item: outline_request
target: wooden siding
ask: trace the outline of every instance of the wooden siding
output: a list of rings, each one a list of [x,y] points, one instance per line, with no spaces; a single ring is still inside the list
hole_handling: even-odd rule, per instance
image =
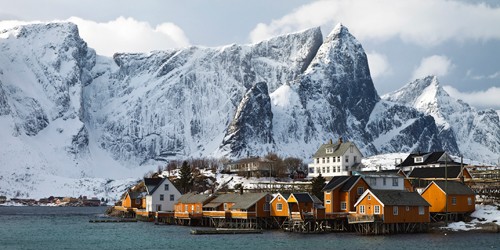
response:
[[[174,208],[176,218],[195,218],[202,217],[203,213],[202,208],[202,203],[177,203]]]
[[[413,186],[410,181],[410,180],[405,178],[404,181],[404,189],[409,192],[413,192],[415,191]]]
[[[360,187],[363,187],[363,192],[370,188],[369,187],[369,186],[363,178],[360,178],[358,182],[352,187],[349,193],[349,198],[350,199],[346,200],[347,209],[350,211],[356,211],[355,207],[354,206],[357,201],[361,196],[362,195],[357,193],[357,189]],[[347,211],[340,211],[343,212],[349,212]]]
[[[384,206],[370,193],[363,198],[358,204],[356,208],[356,212],[357,216],[368,215],[367,217],[373,216],[377,217],[374,211],[376,205],[380,206],[380,213],[379,215],[382,219],[384,223],[426,223],[430,222],[429,207],[424,206],[424,214],[422,215],[419,214],[419,206],[409,206],[409,211],[406,211],[406,206],[398,206],[398,215],[394,215],[393,212],[394,206]],[[365,207],[365,212],[363,215],[360,211],[360,208],[363,204]],[[369,196],[372,199],[368,200]]]
[[[431,205],[430,212],[435,213],[442,212],[446,212],[446,202],[445,204],[446,197],[445,193],[434,183],[433,183],[422,193],[422,197]],[[448,212],[457,213],[462,213],[473,212],[475,209],[475,197],[472,193],[471,195],[448,195]],[[453,206],[452,202],[453,197],[456,197],[456,204]],[[468,198],[471,198],[471,205],[468,205]]]
[[[122,202],[122,206],[128,208],[145,208],[145,204],[144,199],[140,198],[140,202],[141,203],[137,204],[135,199],[131,199],[129,194],[127,193],[125,197]]]
[[[288,217],[289,215],[289,209],[287,201],[286,201],[282,196],[280,200],[279,197],[276,197],[271,203],[271,216],[282,217]],[[280,211],[277,210],[277,204],[282,204],[282,210]]]

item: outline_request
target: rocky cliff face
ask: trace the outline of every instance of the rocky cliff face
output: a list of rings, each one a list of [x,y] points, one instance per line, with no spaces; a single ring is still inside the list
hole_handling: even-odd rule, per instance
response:
[[[440,97],[436,105],[414,105],[419,93],[433,85],[417,84],[411,88],[403,89],[394,97],[381,100],[372,83],[365,53],[361,45],[344,26],[338,25],[324,40],[319,28],[281,36],[251,45],[232,45],[215,48],[193,47],[178,50],[158,51],[145,54],[117,54],[112,58],[97,56],[79,36],[76,25],[52,23],[26,26],[0,32],[0,138],[8,144],[0,149],[0,163],[15,172],[28,172],[36,168],[41,173],[49,173],[77,178],[131,173],[124,167],[157,166],[157,161],[172,157],[222,156],[237,157],[252,155],[262,155],[270,151],[286,156],[302,157],[307,160],[320,144],[331,138],[341,137],[355,142],[365,155],[380,153],[440,150],[445,149],[453,153],[475,151],[471,156],[483,157],[482,150],[489,150],[489,156],[498,155],[499,141],[498,117],[491,111],[474,112],[468,105]],[[462,116],[467,116],[459,129],[452,124]],[[38,179],[31,179],[34,184],[42,182]],[[468,140],[475,143],[463,147]]]
[[[462,154],[464,157],[481,161],[494,163],[497,159],[500,152],[500,124],[498,114],[493,110],[478,111],[462,101],[452,98],[440,85],[436,76],[430,76],[422,79],[418,79],[406,85],[400,89],[383,97],[386,100],[399,103],[416,109],[425,114],[431,115],[435,120],[438,127],[438,137],[443,143],[443,148],[454,154]]]

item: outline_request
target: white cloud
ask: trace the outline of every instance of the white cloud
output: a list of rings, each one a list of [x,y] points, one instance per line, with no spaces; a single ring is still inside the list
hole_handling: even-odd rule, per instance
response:
[[[497,26],[500,21],[500,7],[494,7],[484,4],[480,4],[443,0],[428,1],[414,0],[399,1],[389,0],[324,0],[307,4],[282,17],[267,24],[259,23],[249,35],[253,43],[277,35],[316,26],[326,26],[330,27],[337,22],[341,22],[348,27],[353,34],[360,39],[385,40],[398,37],[407,42],[424,46],[432,46],[437,45],[447,40],[455,40],[459,41],[474,40],[500,39],[500,30]]]
[[[141,22],[131,18],[120,17],[115,20],[104,23],[100,23],[75,17],[66,20],[72,22],[78,25],[81,37],[88,43],[89,47],[94,48],[98,54],[110,56],[117,52],[148,52],[154,50],[163,50],[171,48],[175,48],[184,47],[189,45],[189,41],[181,28],[171,23],[162,23],[153,28],[148,22]]]
[[[367,56],[369,66],[372,79],[373,78],[377,78],[381,76],[388,75],[392,74],[392,70],[387,58],[385,55],[373,51],[371,52],[366,54]]]
[[[411,80],[424,77],[431,75],[440,76],[446,76],[449,72],[454,66],[451,61],[446,56],[436,55],[431,56],[422,59],[419,66],[414,70]]]
[[[78,26],[80,35],[87,43],[89,47],[95,49],[98,54],[102,55],[111,56],[117,52],[149,52],[153,50],[161,50],[184,47],[189,45],[189,40],[184,33],[183,30],[173,23],[162,23],[153,28],[148,22],[141,22],[131,18],[120,17],[112,21],[100,23],[75,17],[72,17],[62,22],[70,22],[74,23]],[[9,21],[0,21],[0,30],[15,27],[13,26],[24,25],[31,23],[42,23],[38,21],[27,22],[11,20]],[[61,22],[59,19],[53,22]]]
[[[483,108],[487,108],[500,109],[500,87],[492,87],[484,91],[465,92],[461,92],[451,86],[444,86],[445,91],[449,93],[453,97],[462,100],[471,105],[481,109]]]

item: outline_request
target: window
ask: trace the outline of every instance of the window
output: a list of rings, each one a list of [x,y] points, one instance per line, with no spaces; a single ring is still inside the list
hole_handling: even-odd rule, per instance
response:
[[[283,205],[282,203],[278,203],[277,205],[276,203],[276,210],[278,211],[282,211]]]
[[[317,168],[317,173],[321,173],[320,169],[322,168],[318,167]]]
[[[472,199],[473,198],[469,197],[466,199],[468,200],[468,204],[469,206],[472,205]]]
[[[357,156],[354,156],[353,161],[355,164],[357,161]]]
[[[195,212],[194,205],[191,205],[191,209],[194,213],[194,210]]]
[[[281,199],[281,196],[278,196],[278,201],[282,200]]]
[[[327,148],[326,151],[326,153],[333,153],[333,148]]]
[[[331,201],[329,200],[324,201],[327,203],[325,204],[331,204]]]
[[[273,196],[267,195],[265,200],[267,201],[265,202],[270,202],[272,197]]]
[[[164,184],[164,190],[167,191],[169,190],[169,184]]]
[[[326,159],[328,164],[330,161],[330,157],[327,157]]]
[[[424,215],[425,213],[425,211],[424,206],[419,206],[419,215]]]
[[[174,201],[175,199],[175,198],[174,194],[171,194],[170,197],[170,201]]]
[[[325,173],[326,171],[325,172],[325,167],[322,167],[322,172]]]
[[[347,154],[345,157],[345,162],[348,163],[349,161],[349,157]]]
[[[376,179],[377,178],[373,177],[371,178],[370,179],[370,185],[372,186],[376,186]]]
[[[336,167],[334,165],[332,168],[332,172],[336,173],[334,172],[336,172]]]
[[[340,157],[339,155],[337,158],[337,162],[341,162]]]
[[[393,186],[398,186],[398,178],[393,178]]]
[[[264,212],[265,211],[269,211],[270,209],[270,204],[269,203],[265,203],[263,207]]]
[[[162,194],[161,193],[159,198],[161,202],[162,201],[164,200],[164,195]]]
[[[340,172],[340,166],[337,166],[337,172]]]
[[[423,157],[415,157],[414,160],[415,163],[422,163],[423,161]]]
[[[380,206],[379,205],[375,205],[374,208],[374,214],[380,214]]]
[[[359,209],[360,214],[365,214],[365,206],[363,205],[361,205]]]
[[[226,203],[224,203],[224,210],[228,210],[228,204]]]
[[[326,167],[326,173],[330,173],[330,167]]]
[[[406,211],[410,211],[410,207],[408,206],[406,206]]]
[[[141,199],[140,198],[136,198],[135,201],[136,206],[137,205],[141,203]],[[470,199],[470,198],[469,197],[469,199]]]
[[[347,209],[346,204],[346,202],[340,202],[341,211],[342,210],[346,210]]]
[[[354,148],[352,144],[350,147],[350,153],[353,153],[353,148]]]
[[[383,181],[383,185],[386,186],[386,178],[384,176]]]
[[[312,167],[310,168],[309,169],[309,173],[314,173],[314,168]]]
[[[188,212],[188,205],[185,205],[185,207],[184,212]]]
[[[451,202],[452,200],[452,205],[456,205],[456,197],[452,197],[452,199]]]
[[[336,162],[336,157],[332,157],[332,162]]]
[[[367,198],[369,200],[371,200],[371,195],[368,195]]]
[[[325,163],[325,158],[322,158],[322,163]]]
[[[357,190],[357,194],[359,195],[363,194],[364,190],[364,188],[362,187],[358,187]]]
[[[393,215],[398,215],[398,208],[399,207],[395,206],[393,208]]]
[[[317,158],[316,161],[317,164],[321,163],[320,162],[319,158]]]

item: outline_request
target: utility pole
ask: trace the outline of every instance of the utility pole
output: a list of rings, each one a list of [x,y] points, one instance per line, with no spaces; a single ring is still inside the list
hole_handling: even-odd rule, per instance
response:
[[[448,225],[448,200],[447,183],[447,157],[448,159],[446,152],[444,153],[445,155],[445,223],[447,227]]]

